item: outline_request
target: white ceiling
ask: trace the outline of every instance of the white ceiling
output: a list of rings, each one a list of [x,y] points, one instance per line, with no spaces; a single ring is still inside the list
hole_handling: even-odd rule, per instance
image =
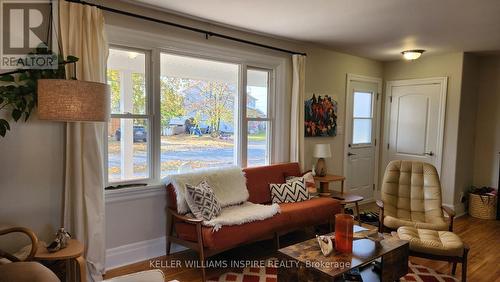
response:
[[[380,60],[388,60],[399,59],[401,50],[419,48],[435,54],[456,51],[472,51],[476,52],[500,50],[500,0],[250,0],[136,0],[135,2],[198,18],[211,22],[295,40],[317,43],[345,52]]]

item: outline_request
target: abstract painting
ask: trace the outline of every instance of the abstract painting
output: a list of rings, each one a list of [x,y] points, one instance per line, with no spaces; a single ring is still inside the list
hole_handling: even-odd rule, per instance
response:
[[[305,101],[305,137],[331,137],[336,136],[337,124],[337,102],[327,95],[322,97],[321,95],[317,96],[313,94],[312,98]]]

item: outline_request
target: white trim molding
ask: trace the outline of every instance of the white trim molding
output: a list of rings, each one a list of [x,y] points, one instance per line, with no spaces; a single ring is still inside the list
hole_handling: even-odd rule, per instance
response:
[[[146,198],[151,197],[166,196],[166,189],[164,184],[158,184],[156,185],[140,186],[125,188],[114,190],[109,190],[105,191],[105,203],[119,202],[128,201],[136,199]]]
[[[105,267],[106,271],[119,267],[135,263],[166,255],[166,236],[161,237],[149,240],[137,242],[120,246],[106,250],[106,263]],[[179,252],[187,249],[184,247],[176,244],[172,244],[172,253]]]

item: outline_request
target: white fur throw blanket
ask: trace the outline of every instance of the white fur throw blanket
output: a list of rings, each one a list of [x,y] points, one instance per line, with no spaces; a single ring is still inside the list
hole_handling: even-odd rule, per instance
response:
[[[177,212],[184,215],[190,211],[185,198],[186,184],[196,185],[204,179],[206,179],[208,183],[213,190],[222,208],[242,203],[248,200],[249,194],[246,185],[246,179],[241,169],[237,167],[233,167],[229,168],[200,170],[195,172],[189,173],[172,175],[164,178],[162,182],[167,185],[171,184],[175,187],[177,206]]]
[[[207,226],[212,226],[214,231],[218,231],[222,226],[239,225],[269,218],[280,212],[280,208],[278,204],[267,205],[257,204],[249,202],[245,202],[239,205],[236,205],[223,208],[220,215],[214,218],[209,221],[204,221],[203,224]]]

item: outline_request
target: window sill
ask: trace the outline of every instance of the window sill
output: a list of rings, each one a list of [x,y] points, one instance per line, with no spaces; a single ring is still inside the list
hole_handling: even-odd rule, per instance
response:
[[[151,185],[144,186],[130,187],[119,189],[113,190],[109,190],[105,191],[105,203],[120,202],[127,201],[144,198],[160,196],[165,194],[165,184],[149,184]]]

